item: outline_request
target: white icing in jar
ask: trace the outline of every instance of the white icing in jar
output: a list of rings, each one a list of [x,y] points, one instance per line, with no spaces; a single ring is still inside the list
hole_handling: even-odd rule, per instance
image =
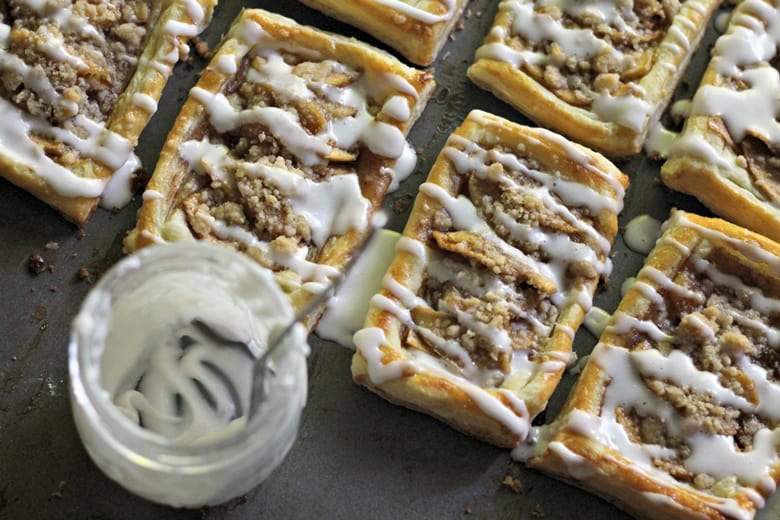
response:
[[[112,479],[143,498],[177,507],[197,507],[222,503],[243,494],[262,482],[281,462],[295,440],[307,393],[306,332],[303,326],[296,327],[270,359],[266,378],[267,398],[250,421],[244,416],[250,397],[252,362],[265,348],[269,337],[293,320],[293,309],[269,271],[229,248],[198,242],[155,245],[125,258],[105,274],[89,294],[73,324],[69,349],[70,396],[75,422],[86,449],[97,465]]]

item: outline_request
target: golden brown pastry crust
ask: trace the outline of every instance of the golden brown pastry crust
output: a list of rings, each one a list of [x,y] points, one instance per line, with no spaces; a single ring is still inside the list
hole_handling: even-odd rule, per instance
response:
[[[333,88],[357,89],[361,78],[367,78],[365,100],[379,109],[371,124],[391,128],[406,146],[405,136],[423,109],[434,88],[433,75],[406,66],[388,54],[358,41],[297,24],[293,20],[261,10],[245,10],[236,20],[184,105],[164,145],[155,171],[148,185],[136,227],[125,240],[125,250],[130,251],[162,241],[202,239],[223,243],[243,251],[277,272],[277,278],[299,311],[313,294],[302,286],[314,280],[323,281],[323,273],[332,278],[349,257],[367,228],[353,228],[330,236],[323,244],[315,245],[312,238],[301,235],[300,222],[304,217],[293,211],[287,216],[299,230],[259,229],[260,224],[277,225],[252,211],[265,211],[255,196],[266,196],[266,207],[285,207],[287,196],[276,191],[242,193],[239,197],[229,185],[238,184],[236,173],[261,165],[286,170],[290,179],[321,177],[320,181],[349,176],[359,187],[357,196],[367,204],[364,218],[369,219],[379,209],[392,181],[392,172],[401,163],[400,159],[373,152],[367,144],[359,142],[345,151],[334,145],[327,160],[318,152],[317,166],[309,167],[284,142],[284,131],[258,123],[241,124],[225,131],[212,126],[206,98],[213,100],[226,93],[231,97],[258,87],[255,101],[245,100],[244,112],[268,110],[294,120],[307,139],[315,140],[317,132],[305,131],[303,125],[327,125],[305,107],[307,95]],[[223,147],[226,160],[235,163],[222,192],[218,181],[208,179],[196,170],[211,160],[204,156],[194,166],[183,158],[181,150],[189,142],[205,141]],[[259,75],[257,67],[269,63],[272,58],[280,60],[275,67],[291,67],[284,59],[304,70],[286,76],[272,71],[269,81],[290,81],[281,88],[246,80],[247,70]],[[237,224],[231,215],[217,214],[216,204],[206,208],[211,192],[234,197],[233,202],[241,206],[238,218],[257,219],[254,228],[249,223]],[[315,272],[308,274],[278,263],[273,257],[274,253],[289,248],[307,247],[306,266]],[[328,69],[327,85],[308,79],[311,90],[299,98],[292,94],[306,75],[316,76],[323,66]],[[393,119],[382,106],[390,99],[402,100],[408,111],[404,120]],[[252,147],[241,152],[243,136],[257,147],[276,146],[271,152],[261,152],[252,159]],[[240,232],[220,235],[216,228],[202,230],[203,222],[218,222]],[[324,96],[317,99],[335,111],[344,110],[352,100],[328,105]],[[318,318],[315,312],[307,321],[312,327]],[[272,53],[271,59],[257,58],[267,51]],[[320,200],[313,203],[326,207],[331,201]],[[359,126],[366,121],[350,123]]]
[[[600,33],[598,17],[591,21],[585,15],[571,16],[549,6],[541,10],[530,0],[503,0],[493,25],[468,72],[469,78],[541,125],[554,130],[614,158],[626,157],[641,151],[650,128],[658,119],[668,103],[706,29],[707,24],[720,0],[690,0],[682,2],[678,13],[666,12],[661,2],[651,2],[660,12],[638,13],[641,43],[632,42],[628,30],[612,28],[615,40],[627,36],[628,42],[613,43]],[[513,35],[512,28],[523,11],[522,18],[530,16],[525,9],[535,9],[537,18],[527,24],[527,31],[540,34],[542,47],[529,41],[524,34]],[[565,19],[569,29],[582,29],[584,33],[569,36],[570,44],[550,44],[560,31],[554,28],[560,19]],[[569,9],[579,8],[578,3],[571,2]],[[623,61],[619,49],[628,57]],[[663,27],[655,27],[660,18]],[[601,108],[593,108],[597,99]],[[630,26],[629,21],[622,17],[623,22]]]
[[[780,145],[770,137],[762,136],[763,128],[749,132],[743,137],[729,130],[728,118],[748,117],[751,125],[757,126],[762,124],[751,112],[751,100],[739,97],[756,91],[767,100],[779,95],[771,90],[761,91],[769,85],[762,81],[751,81],[752,85],[746,85],[744,79],[737,79],[747,72],[754,74],[761,69],[768,71],[777,70],[777,50],[773,58],[753,63],[745,63],[743,58],[733,74],[721,72],[721,64],[731,58],[723,54],[736,51],[735,44],[742,42],[749,48],[757,48],[769,16],[777,18],[777,3],[764,1],[741,2],[732,14],[730,27],[714,48],[711,60],[694,97],[693,110],[661,171],[664,183],[671,188],[694,196],[714,212],[738,224],[763,234],[775,240],[780,240],[780,175],[777,162]],[[735,93],[727,99],[717,91]],[[763,6],[763,12],[756,9]]]
[[[433,63],[464,10],[468,0],[428,0],[413,2],[394,0],[387,4],[374,0],[300,0],[301,2],[330,16],[364,31],[395,49],[410,61],[418,65],[427,66]],[[411,13],[417,11],[417,15],[406,13],[391,4],[395,2],[405,4]]]
[[[499,446],[514,447],[523,439],[531,419],[543,409],[570,359],[572,339],[597,284],[599,272],[577,275],[573,261],[560,268],[572,278],[554,276],[537,261],[539,254],[556,255],[556,251],[539,252],[546,246],[512,245],[494,223],[476,230],[455,222],[473,212],[465,206],[444,210],[459,194],[472,200],[479,213],[491,207],[506,215],[525,204],[530,215],[518,216],[518,232],[525,225],[577,247],[564,236],[577,236],[593,255],[591,265],[604,261],[617,230],[617,214],[628,179],[605,158],[545,130],[522,126],[480,111],[473,111],[448,141],[417,198],[381,291],[372,301],[363,329],[354,337],[357,348],[352,367],[353,379],[390,401],[434,416],[459,430]],[[574,192],[587,195],[576,209],[564,204],[565,197],[550,186],[563,182]],[[570,210],[603,241],[597,247],[581,228],[572,229],[562,215]],[[446,348],[429,337],[441,333],[461,346]],[[528,167],[535,171],[536,181],[524,177],[520,170]],[[481,173],[455,164],[472,160]],[[549,199],[539,198],[541,190],[553,194]],[[513,305],[530,307],[521,312]],[[499,188],[503,182],[516,188]],[[551,263],[567,259],[549,258]],[[404,317],[407,311],[414,326]]]
[[[686,461],[700,456],[696,435],[733,435],[737,443],[756,443],[753,429],[744,437],[743,425],[756,420],[776,428],[777,419],[767,419],[766,412],[747,412],[734,420],[734,410],[713,383],[701,383],[701,371],[713,371],[720,383],[757,406],[760,399],[749,381],[743,362],[763,364],[773,371],[768,384],[778,386],[776,366],[761,360],[773,347],[761,343],[762,330],[747,324],[762,312],[738,302],[743,283],[777,302],[780,297],[780,244],[722,220],[676,211],[665,226],[665,231],[621,303],[582,372],[563,409],[552,425],[544,427],[527,465],[602,496],[638,518],[722,519],[752,516],[758,507],[750,496],[765,497],[772,491],[737,481],[738,470],[722,449],[706,454],[726,476],[698,473]],[[668,364],[679,368],[688,366],[681,353],[693,361],[687,376],[676,375],[673,366],[660,369],[644,356],[659,350],[662,356],[680,355]],[[780,483],[780,465],[769,456],[754,462],[758,468],[764,462],[767,480]],[[643,449],[656,454],[651,468],[635,454]],[[664,398],[677,404],[667,416]],[[749,452],[751,447],[740,444],[739,452]],[[682,428],[682,439],[676,437],[675,428]],[[717,274],[702,275],[708,268]],[[617,431],[625,432],[628,443]]]
[[[186,49],[186,44],[193,34],[178,34],[170,28],[190,26],[202,30],[210,20],[217,0],[187,0],[166,3],[153,26],[148,27],[148,35],[135,69],[123,90],[119,92],[114,106],[104,123],[106,129],[127,140],[131,148],[136,146],[139,136],[154,113],[149,106],[159,100],[174,64],[170,61],[172,57],[179,58],[180,49]],[[81,196],[77,194],[63,193],[40,176],[36,168],[18,157],[13,148],[20,143],[7,143],[8,148],[4,151],[0,145],[0,175],[24,189],[59,211],[70,220],[80,225],[85,223],[100,201],[100,196]],[[102,162],[85,156],[77,156],[67,167],[79,179],[95,179],[105,183],[115,171]],[[42,150],[60,150],[63,146],[62,141],[52,136],[37,135],[37,146]],[[9,38],[25,38],[16,27],[10,30]],[[111,74],[110,71],[91,70],[92,75]],[[140,104],[136,101],[140,96],[145,100]],[[43,122],[54,127],[61,125]]]

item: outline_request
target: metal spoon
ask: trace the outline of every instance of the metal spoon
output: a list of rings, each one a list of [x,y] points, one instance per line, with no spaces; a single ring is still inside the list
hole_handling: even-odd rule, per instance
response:
[[[253,418],[262,403],[266,400],[267,396],[265,381],[267,373],[271,370],[268,365],[269,358],[279,347],[297,324],[304,320],[332,297],[338,287],[344,280],[358,258],[375,235],[380,227],[375,224],[364,237],[344,266],[342,272],[329,283],[324,290],[315,296],[294,316],[293,320],[272,338],[263,354],[254,362],[253,368],[252,383],[249,406],[247,414],[247,422]]]

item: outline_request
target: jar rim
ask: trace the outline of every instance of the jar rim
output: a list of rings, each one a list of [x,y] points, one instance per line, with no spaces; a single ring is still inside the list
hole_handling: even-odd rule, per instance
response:
[[[226,453],[256,437],[266,435],[263,426],[273,429],[281,427],[289,415],[298,415],[306,400],[306,380],[298,382],[301,387],[301,402],[296,404],[296,411],[292,414],[283,406],[289,397],[281,391],[271,391],[266,402],[247,423],[233,425],[228,431],[199,441],[183,443],[148,430],[126,418],[111,400],[99,379],[99,367],[102,351],[97,355],[84,345],[91,341],[89,334],[102,325],[94,322],[93,310],[110,305],[110,295],[105,289],[116,283],[130,271],[137,271],[147,262],[174,257],[181,259],[183,255],[191,255],[195,258],[229,258],[240,263],[267,286],[270,281],[274,287],[262,296],[272,298],[283,314],[292,321],[294,315],[291,305],[269,271],[239,252],[223,246],[194,241],[151,246],[122,259],[103,275],[84,300],[71,328],[68,350],[68,369],[73,407],[78,406],[95,427],[99,426],[120,452],[124,452],[126,457],[143,457],[146,463],[171,467],[187,465],[212,464],[216,461],[231,462]],[[295,348],[300,344],[306,345],[306,329],[300,324],[292,332],[274,355],[280,359],[298,354],[305,358],[307,348]],[[275,377],[270,384],[278,386],[281,378]],[[98,330],[97,334],[105,337],[106,330]],[[80,324],[79,319],[90,322]]]

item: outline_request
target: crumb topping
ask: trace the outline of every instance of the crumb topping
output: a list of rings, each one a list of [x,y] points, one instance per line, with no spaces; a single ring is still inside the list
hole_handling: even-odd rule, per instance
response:
[[[269,181],[252,174],[248,164],[262,164],[288,171],[295,175],[318,182],[333,176],[354,174],[360,147],[330,153],[331,158],[315,164],[307,164],[292,152],[266,125],[253,123],[241,125],[224,133],[210,127],[207,133],[208,142],[222,144],[230,151],[223,175],[201,174],[198,179],[198,188],[190,193],[183,204],[191,227],[199,237],[217,239],[213,226],[202,224],[202,214],[208,214],[229,226],[235,226],[248,231],[260,241],[273,242],[281,239],[289,248],[291,243],[313,248],[311,230],[305,218],[293,208],[288,197]],[[246,58],[232,82],[226,88],[226,96],[233,108],[238,111],[262,107],[273,107],[295,116],[308,134],[317,135],[331,120],[354,115],[356,108],[333,103],[325,95],[325,85],[346,87],[354,84],[358,75],[353,71],[346,71],[342,65],[330,60],[316,62],[303,60],[297,55],[286,53],[283,60],[291,67],[294,78],[306,84],[309,92],[317,92],[312,98],[293,97],[267,83],[248,81],[248,77],[268,63],[261,57]],[[233,244],[257,257],[259,253],[250,251],[252,245],[235,239]],[[279,269],[265,254],[257,258],[268,267]]]
[[[179,193],[177,203],[196,238],[223,242],[245,252],[274,271],[291,271],[303,281],[321,280],[335,273],[317,267],[328,240],[353,230],[360,232],[366,228],[374,204],[389,188],[394,176],[405,175],[398,158],[407,153],[413,157],[402,128],[410,120],[417,90],[405,77],[371,67],[346,64],[292,43],[276,41],[259,25],[256,34],[240,31],[233,37],[251,50],[245,54],[217,53],[210,66],[230,73],[230,79],[217,93],[195,86],[191,95],[204,106],[204,123],[183,142],[179,157],[192,169],[192,180]]]
[[[724,496],[724,488],[734,492],[738,485],[756,484],[739,477],[727,487],[722,476],[702,461],[702,439],[725,439],[736,453],[749,453],[767,449],[757,435],[761,431],[780,431],[780,416],[767,400],[771,398],[769,387],[780,384],[777,361],[780,357],[777,341],[777,327],[780,320],[780,281],[746,265],[730,245],[709,244],[705,241],[691,255],[674,277],[661,285],[646,314],[626,333],[624,346],[632,351],[628,357],[645,387],[637,395],[645,396],[616,405],[614,416],[633,443],[651,446],[662,453],[651,456],[651,465],[679,481],[718,496]],[[652,323],[659,327],[655,331],[642,324]],[[621,388],[630,382],[621,380]],[[651,354],[659,350],[661,357]]]
[[[535,12],[531,14],[518,7],[514,10],[512,31],[506,35],[505,44],[512,50],[530,56],[520,64],[521,69],[567,103],[581,107],[590,107],[596,94],[605,93],[615,96],[635,94],[633,82],[647,74],[655,61],[655,48],[660,42],[680,7],[680,0],[665,0],[661,1],[639,0],[631,3],[617,2],[611,3],[602,11],[569,5],[563,7],[555,2],[535,2]],[[612,20],[613,14],[608,10],[613,10],[618,19]],[[572,45],[577,45],[578,49],[573,52]]]
[[[749,191],[759,204],[766,205],[773,214],[780,205],[780,138],[776,130],[778,123],[776,101],[780,95],[780,52],[780,43],[775,28],[780,20],[777,3],[771,0],[749,0],[738,4],[730,14],[728,29],[715,41],[705,76],[706,80],[697,90],[692,102],[689,120],[698,122],[687,124],[680,139],[670,154],[671,159],[688,157],[714,164],[723,156],[722,145],[733,153],[733,167],[713,169],[713,174],[720,176],[738,192]],[[762,44],[763,52],[746,56],[740,49],[758,49]],[[725,213],[727,209],[712,208],[718,213]],[[670,176],[664,175],[670,184],[674,182]]]
[[[150,3],[131,0],[113,0],[97,3],[86,0],[60,1],[56,8],[67,13],[68,24],[61,24],[57,17],[44,14],[41,9],[26,2],[7,0],[0,8],[3,15],[2,22],[11,28],[4,46],[4,55],[0,62],[0,95],[31,114],[61,125],[79,113],[95,121],[105,123],[136,67],[138,57],[143,49],[149,29],[159,15],[159,7],[150,7]]]
[[[548,173],[542,173],[534,161],[503,146],[485,147],[451,143],[445,151],[456,165],[469,163],[453,176],[458,197],[449,197],[433,187],[423,187],[423,192],[438,200],[428,218],[429,238],[426,245],[434,252],[418,294],[430,307],[430,312],[423,313],[416,308],[412,315],[416,327],[424,327],[433,334],[420,334],[416,328],[407,329],[407,345],[434,352],[439,357],[450,361],[456,370],[472,378],[478,373],[483,384],[499,386],[523,356],[531,363],[541,353],[560,313],[563,295],[596,284],[603,271],[605,253],[599,240],[603,238],[590,208],[567,203],[558,191],[561,180]],[[504,157],[503,162],[488,157]]]

